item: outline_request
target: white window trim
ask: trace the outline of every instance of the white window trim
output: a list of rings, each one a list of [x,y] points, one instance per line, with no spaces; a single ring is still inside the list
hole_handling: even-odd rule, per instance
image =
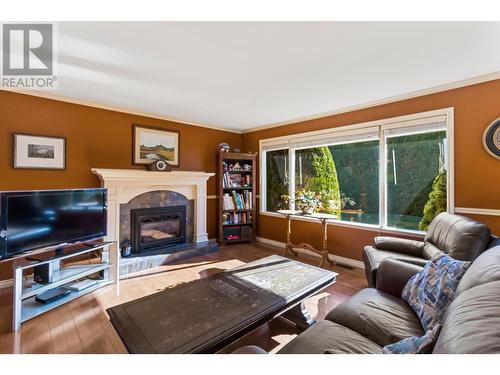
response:
[[[260,172],[259,180],[260,188],[260,195],[259,214],[264,216],[283,217],[275,212],[264,210],[267,206],[266,197],[266,159],[263,148],[271,146],[288,144],[289,160],[289,182],[294,181],[295,170],[293,160],[295,156],[295,150],[289,146],[294,142],[299,141],[313,140],[322,137],[346,134],[362,134],[374,126],[379,127],[379,141],[381,145],[379,157],[379,181],[379,199],[380,225],[375,225],[337,220],[331,222],[335,225],[360,228],[387,233],[401,233],[420,236],[425,232],[389,227],[382,224],[386,222],[386,162],[385,130],[416,125],[438,119],[446,122],[448,163],[447,176],[447,210],[450,214],[455,212],[454,140],[454,139],[454,107],[446,108],[361,123],[341,126],[332,128],[259,140]],[[296,185],[290,182],[290,190],[294,191]],[[313,221],[308,218],[297,218],[304,221]],[[292,208],[293,202],[289,202]],[[276,148],[276,150],[286,148]]]

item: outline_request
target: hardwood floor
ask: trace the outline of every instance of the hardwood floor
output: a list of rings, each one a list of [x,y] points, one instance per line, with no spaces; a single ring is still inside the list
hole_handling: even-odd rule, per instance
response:
[[[126,353],[126,349],[109,321],[105,310],[109,307],[116,305],[184,283],[276,253],[281,253],[281,249],[259,244],[239,244],[224,247],[218,252],[173,264],[158,267],[132,276],[120,282],[120,293],[118,297],[114,286],[108,286],[57,308],[24,323],[18,333],[9,332],[11,321],[11,288],[0,289],[0,353],[120,353]],[[335,266],[330,268],[339,273],[337,282],[306,301],[306,305],[311,315],[317,319],[321,319],[336,305],[359,290],[367,286],[362,270]],[[255,330],[243,338],[220,352],[225,353],[230,352],[239,347],[250,344],[257,345],[271,352],[275,352],[299,333],[293,324],[287,320],[279,317]],[[318,258],[301,254],[296,259],[316,266],[319,262]]]

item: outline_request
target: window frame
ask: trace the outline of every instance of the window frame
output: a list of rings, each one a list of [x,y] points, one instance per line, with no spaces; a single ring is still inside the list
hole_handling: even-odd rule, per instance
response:
[[[318,139],[323,139],[329,137],[333,139],[342,137],[359,135],[361,139],[368,134],[372,134],[377,127],[379,144],[379,225],[368,224],[339,220],[331,220],[334,225],[350,227],[356,227],[367,230],[377,230],[381,233],[402,233],[419,236],[426,233],[422,231],[391,227],[387,225],[387,142],[386,131],[393,129],[411,127],[417,127],[434,122],[444,122],[447,135],[446,149],[447,181],[447,212],[454,213],[455,209],[454,178],[454,107],[440,109],[389,118],[374,121],[342,126],[315,131],[259,140],[260,169],[259,182],[260,188],[259,201],[259,214],[264,216],[283,217],[274,211],[267,211],[267,194],[266,187],[267,181],[266,160],[268,151],[283,150],[288,149],[288,162],[289,194],[293,196],[296,184],[290,182],[295,181],[295,150],[303,149],[309,147],[292,147],[292,144],[300,142],[313,142]],[[316,220],[301,216],[298,220],[314,222]],[[326,142],[321,146],[327,146],[334,143]],[[420,133],[438,131],[440,130],[428,130]],[[288,205],[293,209],[293,200]],[[357,138],[352,142],[358,142]]]

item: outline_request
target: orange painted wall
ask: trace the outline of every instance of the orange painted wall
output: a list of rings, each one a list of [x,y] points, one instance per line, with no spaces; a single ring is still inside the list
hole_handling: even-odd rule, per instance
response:
[[[500,116],[500,80],[488,82],[405,100],[340,114],[286,125],[244,134],[242,144],[244,150],[259,151],[259,140],[274,137],[342,126],[443,108],[454,107],[455,153],[455,207],[500,209],[500,161],[487,154],[482,145],[482,135],[485,128],[491,121]],[[332,226],[329,231],[329,248],[332,253],[342,256],[360,260],[363,246],[372,242],[378,232],[338,226]],[[285,238],[285,226],[284,219],[259,215],[257,236],[283,242]],[[297,222],[293,228],[294,242],[309,242],[314,246],[320,246],[320,224]],[[495,233],[500,234],[500,217],[493,216],[474,215],[470,217],[488,224]]]
[[[481,145],[481,136],[487,124],[500,115],[500,79],[471,86],[341,114],[249,133],[243,135],[128,114],[4,91],[0,91],[0,190],[70,188],[99,186],[99,180],[89,172],[92,167],[111,168],[144,168],[132,165],[132,124],[137,123],[181,131],[180,170],[216,172],[216,147],[222,141],[246,151],[258,151],[258,141],[262,139],[358,123],[448,107],[455,107],[455,185],[456,207],[500,209],[500,162],[487,154]],[[12,136],[15,132],[44,135],[63,136],[67,138],[67,169],[62,171],[12,169]],[[330,228],[329,250],[335,254],[360,260],[363,246],[372,242],[378,231],[334,226]],[[277,241],[285,241],[285,219],[259,215],[257,225],[257,235]],[[294,242],[309,242],[316,247],[320,246],[320,224],[297,222],[294,226]],[[208,199],[208,231],[210,238],[216,235],[216,200]],[[472,215],[474,219],[482,221],[489,225],[495,233],[500,234],[500,218],[496,216],[484,216]],[[10,264],[3,262],[0,266],[0,280],[10,273]],[[208,195],[215,195],[215,179],[211,178],[208,184]]]
[[[217,146],[220,142],[226,142],[235,147],[241,145],[241,135],[235,133],[227,132],[113,111],[4,91],[0,91],[0,190],[5,190],[92,187],[99,186],[99,179],[90,172],[92,167],[113,168],[144,169],[144,166],[133,166],[132,161],[132,124],[137,123],[167,129],[179,130],[180,134],[180,165],[178,170],[216,172]],[[61,136],[67,138],[67,170],[33,170],[13,169],[12,164],[12,133],[23,133],[41,135]],[[208,184],[208,194],[215,194],[215,178],[210,178]]]
[[[136,123],[180,131],[180,170],[216,172],[217,145],[224,141],[235,147],[241,146],[241,138],[239,134],[139,116],[64,102],[4,91],[0,91],[0,190],[45,189],[99,187],[99,179],[90,172],[92,167],[109,168],[130,168],[144,169],[144,166],[132,166],[132,124]],[[12,143],[13,133],[24,133],[38,135],[63,136],[67,138],[67,151],[66,170],[36,170],[14,169],[12,165],[13,147]],[[209,199],[207,206],[207,227],[210,239],[216,236],[216,208],[215,199]],[[215,195],[215,177],[208,180],[208,195]],[[1,263],[0,268],[0,280],[5,273],[10,274],[11,265]]]

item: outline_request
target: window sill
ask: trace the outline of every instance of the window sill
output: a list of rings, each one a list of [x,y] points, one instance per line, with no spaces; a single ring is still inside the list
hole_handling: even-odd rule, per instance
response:
[[[405,229],[401,229],[390,227],[381,227],[377,225],[352,222],[337,220],[330,220],[329,222],[331,225],[350,228],[355,228],[369,231],[373,232],[377,232],[380,234],[386,234],[403,235],[416,238],[421,239],[425,236],[425,232]],[[274,212],[263,211],[259,211],[259,215],[272,217],[276,217],[284,219],[284,216],[278,213]],[[296,216],[295,215],[294,220],[319,223],[316,219],[312,218]]]

